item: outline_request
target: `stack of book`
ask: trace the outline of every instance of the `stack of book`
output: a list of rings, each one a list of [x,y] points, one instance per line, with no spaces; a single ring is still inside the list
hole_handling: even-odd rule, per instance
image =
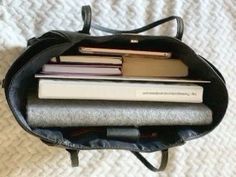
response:
[[[83,47],[79,47],[79,52],[77,56],[61,56],[51,59],[50,62],[44,65],[40,73],[36,74],[35,78],[39,78],[38,97],[40,99],[61,100],[65,99],[72,100],[91,100],[127,101],[158,102],[181,103],[198,103],[199,107],[194,108],[190,110],[202,109],[203,95],[204,90],[202,85],[210,83],[209,81],[195,80],[188,78],[189,72],[188,66],[180,59],[173,58],[171,52],[159,52],[134,50],[101,48]],[[180,113],[179,106],[173,105],[169,105],[162,111],[172,110],[172,118]],[[206,117],[209,117],[209,110],[207,107],[207,111]],[[177,111],[173,112],[175,107],[179,107]],[[153,113],[153,109],[150,109],[150,113]],[[146,118],[149,113],[146,111]],[[127,120],[131,120],[129,115]],[[116,113],[121,114],[120,110]],[[123,113],[124,117],[128,115]],[[164,115],[168,117],[168,114],[162,114]],[[182,121],[178,124],[184,124]],[[105,117],[110,115],[104,114]],[[198,113],[195,117],[199,117]],[[58,104],[53,102],[53,105]],[[181,109],[182,114],[184,109]]]
[[[177,102],[183,102],[198,103],[202,102],[203,87],[193,83],[203,82],[205,81],[190,80],[182,77],[188,77],[188,67],[179,59],[173,59],[170,52],[160,52],[144,51],[117,49],[96,48],[82,47],[78,50],[84,55],[72,56],[61,56],[52,59],[49,63],[44,65],[40,74],[36,75],[36,77],[40,78],[39,85],[39,98],[46,99],[46,98],[55,99],[78,99],[101,100],[118,100],[141,101],[154,101]]]
[[[100,76],[119,76],[123,73],[121,73],[122,59],[121,57],[103,56],[84,56],[80,55],[82,56],[62,56],[55,58],[52,59],[49,64],[45,64],[42,69],[42,74],[57,75],[79,75]]]

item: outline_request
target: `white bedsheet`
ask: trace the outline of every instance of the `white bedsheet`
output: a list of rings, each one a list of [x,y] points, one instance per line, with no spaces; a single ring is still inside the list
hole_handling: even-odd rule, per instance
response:
[[[0,93],[0,177],[11,176],[23,177],[28,176],[49,176],[53,177],[78,176],[86,177],[95,176],[97,177],[102,176],[132,176],[139,177],[144,176],[148,177],[155,176],[174,176],[178,177],[187,176],[219,176],[232,177],[236,176],[236,111],[235,107],[236,101],[236,63],[236,0],[208,0],[204,1],[158,0],[83,0],[79,1],[73,0],[41,0],[37,1],[29,0],[3,0],[0,4],[0,79],[3,79],[5,73],[11,64],[15,59],[23,50],[26,45],[26,40],[36,35],[40,35],[49,30],[55,29],[68,30],[80,30],[82,26],[81,15],[81,6],[87,4],[91,4],[93,11],[93,20],[101,25],[118,29],[132,29],[161,18],[171,15],[178,15],[184,18],[185,24],[185,32],[183,37],[183,41],[209,60],[218,67],[225,77],[229,91],[230,99],[229,107],[226,115],[223,121],[213,132],[202,138],[188,142],[184,145],[170,150],[169,164],[165,172],[159,173],[154,173],[147,170],[130,152],[113,150],[105,151],[82,151],[80,154],[80,168],[74,168],[70,167],[69,156],[65,150],[46,146],[37,139],[24,132],[21,127],[17,124],[7,106],[2,89]],[[150,31],[149,34],[158,35],[163,34],[174,35],[175,31],[175,24],[172,23],[162,26]],[[160,156],[158,153],[144,155],[155,163]],[[103,33],[92,30],[92,34],[97,35],[102,35]]]

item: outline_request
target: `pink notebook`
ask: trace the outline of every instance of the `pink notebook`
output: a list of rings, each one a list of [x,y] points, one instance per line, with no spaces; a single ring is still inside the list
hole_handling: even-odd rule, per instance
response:
[[[121,75],[121,68],[118,66],[100,65],[70,65],[52,64],[45,64],[42,69],[42,73],[47,74],[73,74],[92,75]]]

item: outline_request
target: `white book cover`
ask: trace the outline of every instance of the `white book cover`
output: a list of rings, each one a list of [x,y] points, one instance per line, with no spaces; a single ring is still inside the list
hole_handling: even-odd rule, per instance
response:
[[[95,100],[118,100],[141,101],[149,101],[172,102],[199,103],[201,103],[203,99],[203,87],[198,85],[192,84],[172,84],[150,83],[132,83],[128,82],[90,81],[83,81],[63,80],[43,79],[39,79],[39,91],[38,96],[42,99],[72,99]]]

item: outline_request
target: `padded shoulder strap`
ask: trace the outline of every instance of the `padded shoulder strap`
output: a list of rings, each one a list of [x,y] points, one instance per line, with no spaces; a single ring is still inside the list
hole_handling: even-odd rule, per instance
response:
[[[99,25],[92,22],[92,14],[91,7],[89,6],[83,6],[82,9],[82,18],[84,22],[84,24],[83,28],[81,32],[89,34],[90,29],[91,27],[97,30],[103,31],[109,33],[115,34],[130,33],[140,33],[151,29],[155,27],[170,21],[175,20],[176,20],[177,24],[177,33],[175,37],[180,40],[182,39],[184,28],[184,23],[182,18],[177,16],[172,16],[159,20],[156,21],[147,25],[136,29],[130,30],[116,30],[104,27]]]

